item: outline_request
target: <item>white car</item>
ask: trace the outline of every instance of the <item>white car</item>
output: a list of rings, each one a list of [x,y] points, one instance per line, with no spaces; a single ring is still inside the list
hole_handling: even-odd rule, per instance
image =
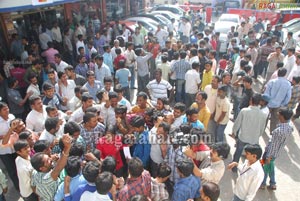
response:
[[[219,39],[221,43],[220,50],[221,53],[223,53],[227,52],[227,46],[229,42],[227,39],[227,34],[230,30],[232,26],[237,26],[237,23],[228,21],[218,21],[215,23],[214,30],[216,32],[220,32],[220,36]]]
[[[146,29],[153,33],[155,33],[157,29],[157,25],[159,25],[159,23],[149,18],[143,17],[131,17],[124,20],[134,22],[137,22],[135,23],[141,22],[142,24],[145,28]]]
[[[219,19],[218,21],[221,22],[232,22],[238,24],[239,26],[241,22],[240,21],[240,16],[237,14],[222,14]]]

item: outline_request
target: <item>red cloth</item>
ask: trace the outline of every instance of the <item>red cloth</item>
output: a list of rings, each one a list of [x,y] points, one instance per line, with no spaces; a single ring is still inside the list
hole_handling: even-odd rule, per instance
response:
[[[27,83],[25,82],[23,78],[26,72],[26,69],[19,67],[15,67],[15,68],[10,70],[10,72],[11,76],[16,78],[18,80],[19,84],[18,83],[19,87],[23,88],[26,87],[27,87]]]
[[[119,61],[123,60],[126,61],[126,57],[122,55],[118,55],[114,60],[114,63],[115,71],[119,69],[120,68],[119,65]]]
[[[204,151],[208,151],[211,149],[205,144],[198,144],[200,145],[196,145],[191,147],[194,153],[195,152]],[[196,165],[199,166],[201,162],[202,161],[198,161],[194,159],[195,160],[193,160]]]
[[[213,49],[214,50],[218,49],[217,48],[217,41],[215,40],[211,40],[210,42]]]
[[[124,146],[123,146],[122,142],[122,138],[119,136],[115,136],[113,140],[110,142],[107,141],[106,136],[100,138],[96,146],[96,147],[101,153],[101,159],[105,159],[107,156],[111,156],[115,158],[116,162],[116,170],[118,170],[123,167],[123,162],[120,154],[120,150],[122,150]]]
[[[227,65],[227,60],[225,59],[221,59],[219,62],[219,68],[225,70]]]

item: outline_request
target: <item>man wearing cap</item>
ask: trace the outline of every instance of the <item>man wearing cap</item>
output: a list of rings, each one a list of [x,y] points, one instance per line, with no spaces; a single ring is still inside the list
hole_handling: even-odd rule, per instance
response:
[[[98,80],[102,82],[100,83],[104,83],[104,77],[109,77],[111,76],[111,72],[109,68],[105,63],[104,65],[103,58],[104,60],[103,56],[99,55],[98,55],[94,58],[95,60],[95,74],[96,80]]]

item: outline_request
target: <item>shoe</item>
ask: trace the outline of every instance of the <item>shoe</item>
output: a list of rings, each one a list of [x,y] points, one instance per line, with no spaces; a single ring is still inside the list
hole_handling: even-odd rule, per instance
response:
[[[276,190],[277,189],[276,185],[271,185],[267,187],[269,188],[268,189],[272,190]]]
[[[266,189],[266,185],[264,185],[262,184],[259,189],[264,190]]]
[[[133,87],[130,89],[137,89],[137,87]]]

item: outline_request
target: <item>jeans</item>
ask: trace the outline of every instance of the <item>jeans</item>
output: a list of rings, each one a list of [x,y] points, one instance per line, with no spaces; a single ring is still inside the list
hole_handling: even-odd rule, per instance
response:
[[[216,124],[215,140],[217,142],[223,142],[224,140],[224,132],[227,125],[227,124],[224,125],[220,124]]]
[[[186,94],[185,98],[186,96],[185,103],[187,108],[190,107],[195,100],[196,94],[192,94],[186,93]]]
[[[274,130],[279,122],[278,116],[277,112],[278,113],[279,108],[269,108],[270,110],[270,116],[271,114],[270,123],[270,133]]]
[[[267,70],[269,62],[267,61],[261,61],[259,65],[260,66],[259,69],[259,75],[266,75]]]
[[[233,104],[234,116],[233,114],[234,121],[236,119],[240,111],[239,105],[240,105],[241,98],[235,96],[233,99]]]
[[[235,195],[234,196],[232,201],[245,201],[241,199]]]
[[[216,142],[215,135],[216,130],[216,126],[217,126],[215,121],[211,119],[210,119],[208,124],[207,131],[208,132],[205,132],[211,136],[211,142],[204,142],[207,144],[212,144]]]
[[[177,79],[176,82],[176,102],[183,102],[184,104],[185,96],[185,80]]]
[[[146,87],[149,82],[149,74],[146,74],[148,75],[141,77],[142,76],[138,76],[138,92],[142,92],[140,91],[146,92]]]
[[[130,97],[130,93],[129,86],[125,87],[122,88],[124,95],[124,97],[131,103]]]
[[[25,198],[23,196],[23,200],[26,201],[38,201],[39,200],[37,195],[35,193],[31,193],[33,194],[29,194],[31,195]]]
[[[240,139],[237,139],[236,149],[233,157],[233,161],[238,163],[239,161],[245,146],[249,143],[242,142]]]
[[[272,159],[270,162],[270,164],[264,164],[263,168],[264,170],[265,176],[264,174],[264,179],[262,183],[262,185],[266,185],[266,182],[269,175],[270,178],[270,185],[273,186],[271,185],[276,185],[275,178],[275,163],[274,165],[275,159]]]
[[[254,65],[253,69],[254,67],[254,78],[257,79],[259,72],[259,64],[255,65]]]
[[[128,67],[130,71],[131,75],[130,87],[131,89],[134,88],[135,82],[135,70],[134,66],[129,66],[131,67]]]

